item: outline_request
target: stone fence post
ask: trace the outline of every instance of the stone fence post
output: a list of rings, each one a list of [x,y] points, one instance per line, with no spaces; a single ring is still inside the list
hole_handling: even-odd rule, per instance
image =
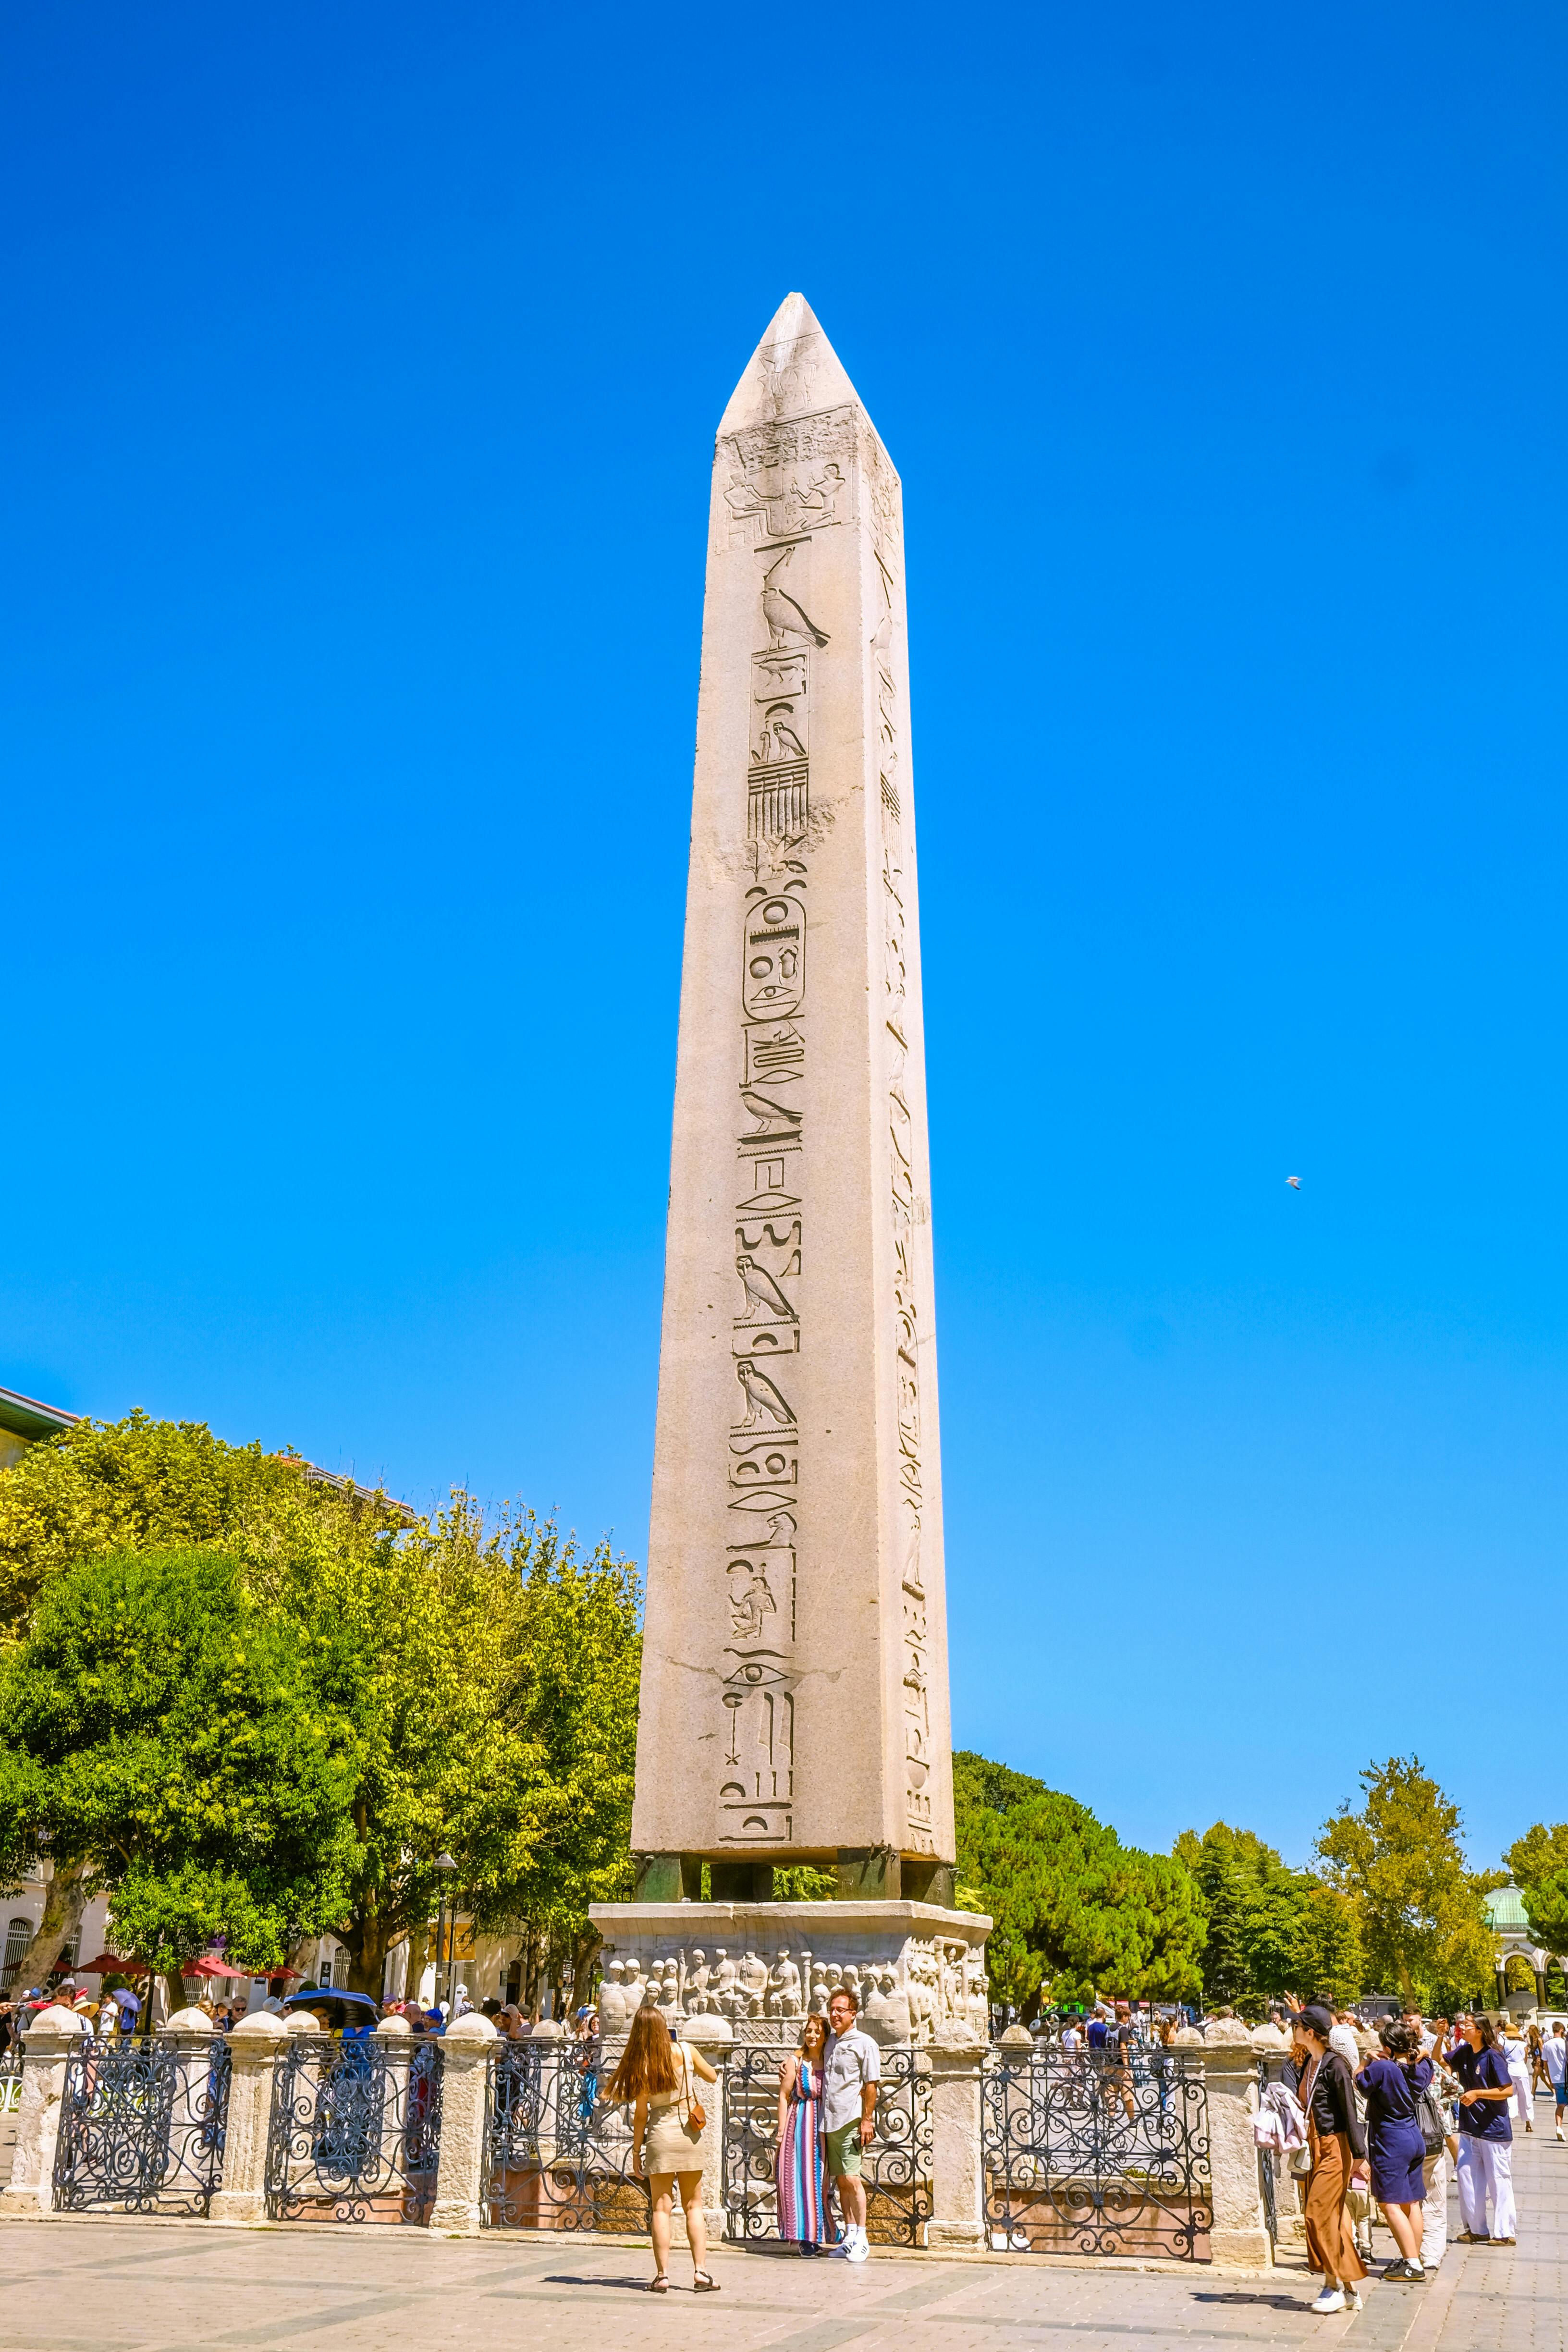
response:
[[[285,2023],[279,2015],[261,2009],[243,2018],[228,2035],[231,2073],[221,2187],[211,2201],[210,2220],[230,2225],[257,2223],[265,2218],[265,2177],[274,2074],[279,2045],[288,2037]]]
[[[973,2250],[985,2244],[985,2180],[982,2146],[982,2083],[986,2051],[978,2035],[959,2026],[931,2041],[926,2053],[930,2063],[932,2139],[932,2211],[925,2241],[931,2250]],[[1032,2040],[1025,2032],[1023,2041],[1032,2050]]]
[[[685,2018],[678,2026],[678,2039],[689,2044],[721,2076],[713,2086],[692,2080],[710,2118],[702,2138],[703,2158],[700,2196],[710,2238],[721,2238],[725,2227],[724,2175],[725,2105],[726,2084],[722,2063],[734,2042],[731,2021],[721,2015],[701,2013]],[[683,2235],[685,2227],[676,2198],[677,2216]]]
[[[53,2172],[68,2059],[77,2039],[89,2030],[86,2020],[57,2004],[42,2011],[23,2034],[25,2057],[16,2139],[9,2184],[0,2194],[0,2218],[37,2219],[54,2213]]]
[[[1258,2061],[1245,2026],[1236,2024],[1236,2038],[1216,2036],[1229,2021],[1220,2021],[1192,2056],[1201,2060],[1205,2088],[1206,2123],[1213,2208],[1211,2258],[1216,2267],[1258,2271],[1272,2267],[1273,2250],[1264,2214],[1257,2147],[1252,2127]]]
[[[484,2195],[490,2052],[499,2036],[491,2020],[471,2010],[447,2027],[442,2038],[442,2089],[441,2134],[436,2199],[430,2220],[431,2229],[455,2235],[478,2235]]]

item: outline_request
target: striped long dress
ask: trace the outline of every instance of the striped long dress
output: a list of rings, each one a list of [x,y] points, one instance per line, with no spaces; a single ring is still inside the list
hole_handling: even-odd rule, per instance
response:
[[[822,2080],[820,2069],[803,2058],[798,2067],[777,2151],[776,2172],[780,2239],[805,2244],[837,2243],[837,2226],[826,2205],[822,2137]]]

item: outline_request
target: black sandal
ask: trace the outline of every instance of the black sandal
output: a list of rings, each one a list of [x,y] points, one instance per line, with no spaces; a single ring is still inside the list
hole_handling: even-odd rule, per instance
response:
[[[669,2291],[669,2283],[666,2273],[658,2273],[648,2285],[648,2291],[652,2293],[666,2294]]]
[[[719,2284],[707,2271],[700,2270],[694,2271],[693,2288],[694,2293],[715,2292],[721,2291]]]

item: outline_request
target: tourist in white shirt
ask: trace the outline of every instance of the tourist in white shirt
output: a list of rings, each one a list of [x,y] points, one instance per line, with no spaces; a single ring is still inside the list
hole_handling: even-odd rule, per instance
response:
[[[1516,2096],[1518,2117],[1528,2134],[1533,2131],[1533,2095],[1526,2045],[1521,2030],[1515,2021],[1509,2019],[1500,2026],[1500,2047],[1508,2064]]]
[[[880,2071],[880,2051],[876,2042],[858,2027],[858,2000],[852,1988],[836,1987],[828,2004],[829,2036],[824,2060],[823,2126],[827,2168],[834,2177],[846,2231],[842,2253],[849,2263],[864,2263],[868,2253],[866,2192],[861,2174],[862,2157],[875,2136],[874,2117]]]
[[[1541,2056],[1553,2094],[1555,2105],[1555,2137],[1560,2142],[1564,2139],[1564,2121],[1568,2109],[1568,2040],[1563,2021],[1559,2020],[1542,2039]]]

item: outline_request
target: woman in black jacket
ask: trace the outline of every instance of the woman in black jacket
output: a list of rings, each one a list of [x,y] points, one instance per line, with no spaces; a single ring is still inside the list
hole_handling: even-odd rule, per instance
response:
[[[1362,2307],[1358,2283],[1368,2274],[1355,2245],[1345,2200],[1352,2179],[1366,2179],[1367,2153],[1363,2128],[1357,2112],[1351,2071],[1344,2058],[1328,2045],[1333,2021],[1325,2010],[1310,2005],[1295,2014],[1294,2032],[1308,2055],[1298,2095],[1306,2115],[1311,2168],[1307,2180],[1305,2226],[1309,2268],[1323,2273],[1324,2288],[1310,2308],[1319,2315]]]

